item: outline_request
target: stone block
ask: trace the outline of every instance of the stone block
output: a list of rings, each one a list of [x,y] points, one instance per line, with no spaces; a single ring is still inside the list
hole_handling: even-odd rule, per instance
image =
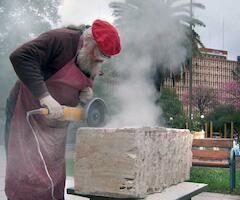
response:
[[[76,137],[76,153],[74,171],[75,191],[82,194],[86,194],[113,197],[122,198],[143,198],[148,194],[161,191],[167,187],[184,181],[190,177],[190,168],[192,164],[192,154],[191,150],[192,144],[192,136],[188,130],[184,129],[173,129],[158,127],[149,128],[148,126],[143,128],[79,128]]]

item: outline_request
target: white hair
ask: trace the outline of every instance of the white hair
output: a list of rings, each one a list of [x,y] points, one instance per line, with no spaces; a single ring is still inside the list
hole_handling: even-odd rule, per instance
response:
[[[82,35],[84,36],[82,37],[93,37],[92,34],[92,28],[90,27],[84,30]]]
[[[82,35],[85,43],[86,42],[87,42],[89,46],[93,46],[96,45],[96,42],[93,37],[92,32],[92,28],[90,27],[85,30],[84,31]]]

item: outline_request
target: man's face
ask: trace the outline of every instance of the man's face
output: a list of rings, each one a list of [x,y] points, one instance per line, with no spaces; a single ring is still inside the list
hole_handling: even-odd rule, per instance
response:
[[[105,60],[109,58],[104,56],[103,56],[95,43],[91,43],[86,41],[82,48],[79,50],[77,58],[77,62],[79,67],[83,72],[84,73],[89,76],[93,79],[98,75],[102,75],[102,65]]]

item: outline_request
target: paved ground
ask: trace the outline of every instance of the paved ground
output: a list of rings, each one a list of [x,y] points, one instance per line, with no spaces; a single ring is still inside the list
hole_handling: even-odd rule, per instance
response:
[[[196,200],[240,200],[240,196],[227,195],[214,193],[210,193],[204,192],[206,193],[201,193],[201,194],[191,199]],[[5,165],[5,154],[3,146],[0,146],[0,185],[0,200],[6,200],[6,197],[4,191],[4,183]],[[65,200],[88,200],[88,198],[85,198],[66,194],[65,198],[67,199]],[[67,177],[66,187],[72,187],[74,183],[73,181],[73,177]],[[166,200],[168,199],[163,199]]]
[[[223,194],[213,193],[203,192],[205,193],[202,193],[197,196],[192,198],[192,200],[240,200],[240,196],[232,195]]]

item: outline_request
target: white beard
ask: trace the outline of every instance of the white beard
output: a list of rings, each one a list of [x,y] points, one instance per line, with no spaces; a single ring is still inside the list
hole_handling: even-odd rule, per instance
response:
[[[88,48],[83,48],[85,47],[81,48],[78,52],[77,59],[77,64],[79,68],[83,73],[89,77],[93,78],[95,77],[92,77],[92,70],[99,65],[99,63],[94,61],[93,62],[90,56],[89,57],[89,52]]]

